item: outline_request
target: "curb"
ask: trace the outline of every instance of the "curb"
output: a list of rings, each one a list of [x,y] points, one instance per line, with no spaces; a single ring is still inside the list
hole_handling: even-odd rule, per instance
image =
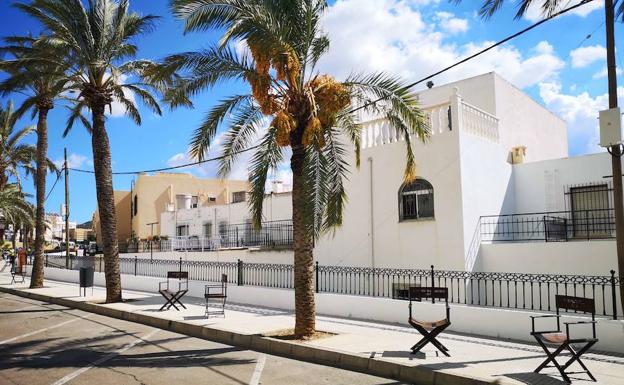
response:
[[[150,315],[119,310],[89,302],[83,302],[45,295],[23,290],[4,287],[0,286],[0,292],[11,294],[31,299],[56,304],[126,321],[133,322],[189,336],[282,357],[329,366],[376,376],[384,377],[417,385],[472,385],[501,384],[496,380],[490,381],[476,377],[461,376],[437,371],[421,366],[411,366],[389,361],[376,359],[328,348],[322,348],[296,342],[281,340],[256,334],[252,335],[232,332],[188,323],[181,321],[163,319]]]

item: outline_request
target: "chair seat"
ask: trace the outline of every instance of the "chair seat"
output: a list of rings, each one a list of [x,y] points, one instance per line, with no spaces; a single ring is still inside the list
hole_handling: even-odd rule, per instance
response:
[[[226,298],[226,295],[221,293],[217,293],[213,294],[205,294],[205,298]]]
[[[426,329],[434,329],[444,325],[446,325],[450,323],[448,319],[446,319],[430,322],[432,321],[426,321],[418,320],[413,318],[409,318],[409,323],[413,325],[418,325]]]
[[[568,339],[567,335],[565,333],[561,332],[553,332],[555,333],[551,333],[537,334],[537,336],[538,336],[545,341],[554,344],[561,344],[567,341]]]

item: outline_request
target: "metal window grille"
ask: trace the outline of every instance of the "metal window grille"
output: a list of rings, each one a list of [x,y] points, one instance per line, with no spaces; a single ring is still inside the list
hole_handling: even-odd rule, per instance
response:
[[[418,179],[413,182],[402,186],[402,187],[399,193],[399,208],[400,220],[430,218],[434,218],[434,191],[432,185],[427,181],[423,179]]]

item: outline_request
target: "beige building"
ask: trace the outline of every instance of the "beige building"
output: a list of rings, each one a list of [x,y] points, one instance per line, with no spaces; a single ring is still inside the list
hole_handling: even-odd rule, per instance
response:
[[[190,174],[178,173],[157,173],[152,175],[146,174],[140,174],[132,186],[131,191],[115,191],[115,202],[117,218],[117,226],[118,240],[123,243],[133,236],[146,240],[152,233],[150,223],[156,223],[153,227],[153,235],[161,235],[160,220],[162,212],[174,212],[179,209],[187,209],[241,202],[246,201],[249,185],[247,181],[237,180],[206,179],[198,178]],[[96,209],[93,219],[93,225],[96,232],[97,242],[101,241],[99,214]]]

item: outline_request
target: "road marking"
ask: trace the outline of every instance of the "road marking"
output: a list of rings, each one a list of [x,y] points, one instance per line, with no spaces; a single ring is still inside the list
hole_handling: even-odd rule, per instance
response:
[[[79,320],[85,319],[89,318],[95,314],[87,314],[89,315],[80,316],[76,318],[65,321],[58,324],[41,329],[21,335],[2,341],[0,341],[0,345],[6,344],[14,341],[34,335],[45,332],[49,330],[57,328]]]
[[[139,337],[134,341],[115,351],[93,362],[89,365],[75,371],[56,381],[51,385],[62,385],[70,381],[91,369],[119,355],[132,348],[138,344],[142,342],[147,342],[148,339],[157,333],[161,329],[153,329],[150,333],[143,337]]]
[[[266,356],[265,354],[261,354],[258,359],[257,362],[256,366],[251,379],[249,385],[257,385],[260,383],[260,379],[266,360]]]

